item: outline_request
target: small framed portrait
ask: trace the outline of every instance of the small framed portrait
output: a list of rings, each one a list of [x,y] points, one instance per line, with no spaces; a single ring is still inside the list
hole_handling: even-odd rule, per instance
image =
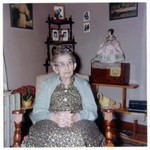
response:
[[[85,11],[83,14],[83,21],[86,22],[90,21],[90,11]]]
[[[54,6],[54,19],[64,19],[65,17],[65,13],[64,6]]]
[[[55,41],[59,41],[59,31],[56,29],[52,29],[52,40]]]
[[[69,30],[67,29],[62,29],[61,32],[61,41],[68,41],[69,39]]]
[[[86,33],[90,32],[90,23],[89,22],[85,22],[83,25],[83,32]]]

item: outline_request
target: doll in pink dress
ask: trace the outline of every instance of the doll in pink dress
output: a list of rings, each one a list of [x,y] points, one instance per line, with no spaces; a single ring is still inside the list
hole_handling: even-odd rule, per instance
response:
[[[97,53],[95,57],[95,58],[92,59],[92,63],[94,61],[100,61],[102,63],[111,63],[120,62],[125,60],[125,57],[123,52],[120,46],[120,44],[117,40],[115,36],[113,35],[114,31],[113,29],[109,29],[108,31],[109,35],[106,39],[106,41],[101,44],[100,47],[100,48]]]

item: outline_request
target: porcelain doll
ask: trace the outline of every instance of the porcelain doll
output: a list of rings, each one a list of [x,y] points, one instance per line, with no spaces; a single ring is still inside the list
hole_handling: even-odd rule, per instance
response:
[[[120,62],[125,60],[125,57],[120,45],[119,41],[117,41],[116,37],[113,35],[114,31],[113,29],[109,29],[108,31],[109,35],[106,39],[106,41],[101,44],[100,44],[99,48],[100,48],[97,53],[95,57],[95,58],[92,59],[92,63],[94,61],[100,61],[102,63],[111,63]]]

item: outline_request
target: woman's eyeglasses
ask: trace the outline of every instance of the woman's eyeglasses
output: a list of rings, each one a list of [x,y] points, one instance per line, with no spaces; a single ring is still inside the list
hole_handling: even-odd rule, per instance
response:
[[[75,61],[71,60],[70,61],[63,63],[65,62],[59,62],[54,65],[60,68],[65,68],[65,66],[69,66],[67,67],[73,66],[74,62]]]

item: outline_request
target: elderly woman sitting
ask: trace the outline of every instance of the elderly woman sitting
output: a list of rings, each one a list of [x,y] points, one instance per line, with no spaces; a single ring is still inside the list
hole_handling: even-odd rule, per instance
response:
[[[43,82],[40,88],[40,92],[36,96],[35,104],[33,108],[33,112],[31,118],[34,123],[33,127],[32,125],[29,132],[28,140],[23,141],[25,147],[88,147],[92,147],[105,146],[105,137],[101,133],[98,128],[95,122],[94,122],[97,117],[97,108],[94,97],[91,90],[90,85],[87,81],[81,78],[74,75],[74,71],[77,65],[75,56],[72,52],[65,49],[59,49],[59,51],[52,56],[51,64],[53,69],[56,74]]]

